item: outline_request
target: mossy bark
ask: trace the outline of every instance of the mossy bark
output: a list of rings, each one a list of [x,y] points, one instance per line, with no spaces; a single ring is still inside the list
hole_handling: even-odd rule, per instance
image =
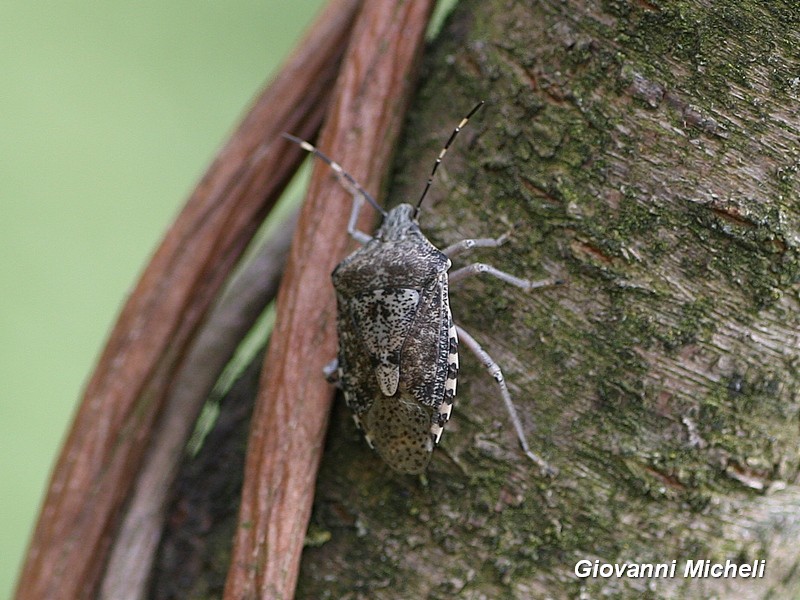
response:
[[[390,202],[417,198],[439,146],[457,120],[480,98],[488,103],[461,134],[442,167],[421,216],[422,228],[441,246],[466,237],[496,236],[514,227],[510,241],[499,250],[483,250],[474,257],[517,275],[539,278],[552,274],[567,280],[560,288],[527,294],[491,279],[472,279],[451,291],[454,316],[502,364],[534,450],[561,470],[557,477],[545,480],[519,450],[494,383],[465,352],[455,410],[425,479],[394,475],[362,441],[338,402],[323,463],[298,593],[298,598],[592,598],[609,594],[621,598],[793,598],[800,592],[800,488],[798,484],[800,320],[798,313],[800,215],[797,172],[800,161],[800,8],[790,1],[533,1],[463,0],[426,55],[423,80],[398,158]],[[675,579],[577,578],[572,569],[580,559],[605,562],[679,563]],[[768,561],[764,579],[682,578],[684,560]]]

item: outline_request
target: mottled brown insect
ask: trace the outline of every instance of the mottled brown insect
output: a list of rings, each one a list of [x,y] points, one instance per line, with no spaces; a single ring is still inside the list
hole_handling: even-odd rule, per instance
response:
[[[417,219],[420,206],[432,183],[434,174],[458,132],[481,106],[482,101],[459,123],[438,155],[421,197],[415,206],[404,203],[387,212],[338,164],[307,142],[285,134],[288,138],[326,162],[353,195],[354,201],[347,232],[363,246],[343,260],[331,274],[337,297],[338,359],[327,369],[338,381],[357,424],[364,432],[366,439],[388,465],[400,473],[423,473],[450,415],[455,395],[459,362],[458,351],[459,340],[477,356],[496,380],[523,450],[546,473],[554,470],[531,450],[499,367],[469,334],[453,323],[448,296],[449,283],[474,274],[486,273],[526,290],[556,284],[553,280],[531,281],[518,278],[482,263],[473,263],[448,274],[453,255],[478,247],[498,247],[508,236],[464,240],[440,251],[421,232]],[[365,199],[383,216],[383,222],[373,237],[356,229],[357,217]]]

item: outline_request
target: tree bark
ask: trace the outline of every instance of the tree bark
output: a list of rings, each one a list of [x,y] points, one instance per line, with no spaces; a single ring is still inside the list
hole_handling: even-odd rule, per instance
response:
[[[528,294],[493,280],[473,278],[451,291],[454,316],[503,367],[533,449],[561,470],[555,479],[545,479],[519,450],[494,382],[464,353],[455,410],[425,479],[394,475],[362,441],[341,402],[334,411],[301,572],[297,598],[440,598],[685,597],[792,598],[800,591],[798,453],[798,366],[800,360],[798,228],[799,9],[789,2],[568,0],[532,2],[463,0],[426,55],[423,79],[399,154],[389,204],[418,197],[439,147],[459,118],[480,98],[488,103],[460,135],[441,169],[421,215],[422,228],[440,248],[463,238],[497,236],[514,226],[510,241],[501,248],[476,252],[475,258],[522,277],[564,276],[563,287]],[[677,563],[676,578],[577,577],[573,567],[581,559],[606,563]],[[682,578],[685,560],[744,563],[767,560],[764,578]]]

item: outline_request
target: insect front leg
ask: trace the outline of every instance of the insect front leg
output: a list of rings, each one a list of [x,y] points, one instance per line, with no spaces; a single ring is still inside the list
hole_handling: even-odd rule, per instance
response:
[[[500,270],[488,264],[476,262],[452,272],[449,276],[450,283],[454,283],[469,276],[486,273],[505,282],[528,291],[543,287],[548,287],[563,284],[561,280],[552,278],[535,281],[520,278]],[[450,258],[467,251],[477,248],[496,248],[505,243],[510,238],[510,231],[496,238],[479,238],[462,240],[445,248],[442,252]]]
[[[490,265],[482,263],[474,263],[451,272],[449,278],[450,283],[454,283],[467,277],[474,275],[485,273],[503,281],[527,291],[540,288],[561,285],[564,281],[554,278],[549,278],[541,280],[529,280],[520,278],[500,270]]]
[[[465,251],[471,250],[475,248],[495,248],[500,246],[508,240],[510,235],[508,232],[496,238],[486,238],[466,239],[446,247],[442,252],[450,258]]]
[[[527,456],[538,465],[543,474],[551,476],[557,475],[557,470],[536,454],[532,452],[527,441],[519,416],[513,403],[507,386],[501,370],[499,366],[480,345],[476,340],[461,327],[456,325],[459,341],[470,350],[481,362],[495,380],[500,388],[501,394],[508,413],[516,432],[520,445]]]
[[[363,195],[352,189],[353,203],[347,229],[349,235],[360,244],[364,245],[372,240],[372,236],[357,229],[357,223],[361,208],[363,206],[364,200]]]

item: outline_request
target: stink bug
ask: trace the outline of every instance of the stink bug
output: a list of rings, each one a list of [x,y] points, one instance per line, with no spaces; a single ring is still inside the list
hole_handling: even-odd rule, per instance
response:
[[[339,165],[309,143],[287,134],[283,135],[327,163],[354,198],[347,233],[363,246],[343,260],[331,274],[337,298],[338,359],[325,370],[337,380],[358,427],[363,430],[366,440],[390,467],[399,472],[415,474],[423,472],[449,418],[456,391],[459,340],[477,356],[499,385],[502,397],[524,452],[546,473],[555,472],[545,461],[531,451],[499,366],[468,333],[453,323],[448,296],[448,284],[474,274],[485,273],[526,290],[557,284],[555,280],[532,281],[521,279],[482,263],[474,263],[448,274],[453,255],[478,247],[498,247],[508,236],[464,240],[439,251],[420,230],[418,220],[420,206],[431,186],[435,172],[457,134],[481,106],[482,101],[462,119],[438,155],[421,196],[415,205],[404,203],[387,212]],[[374,237],[356,229],[357,217],[365,199],[384,217]]]

